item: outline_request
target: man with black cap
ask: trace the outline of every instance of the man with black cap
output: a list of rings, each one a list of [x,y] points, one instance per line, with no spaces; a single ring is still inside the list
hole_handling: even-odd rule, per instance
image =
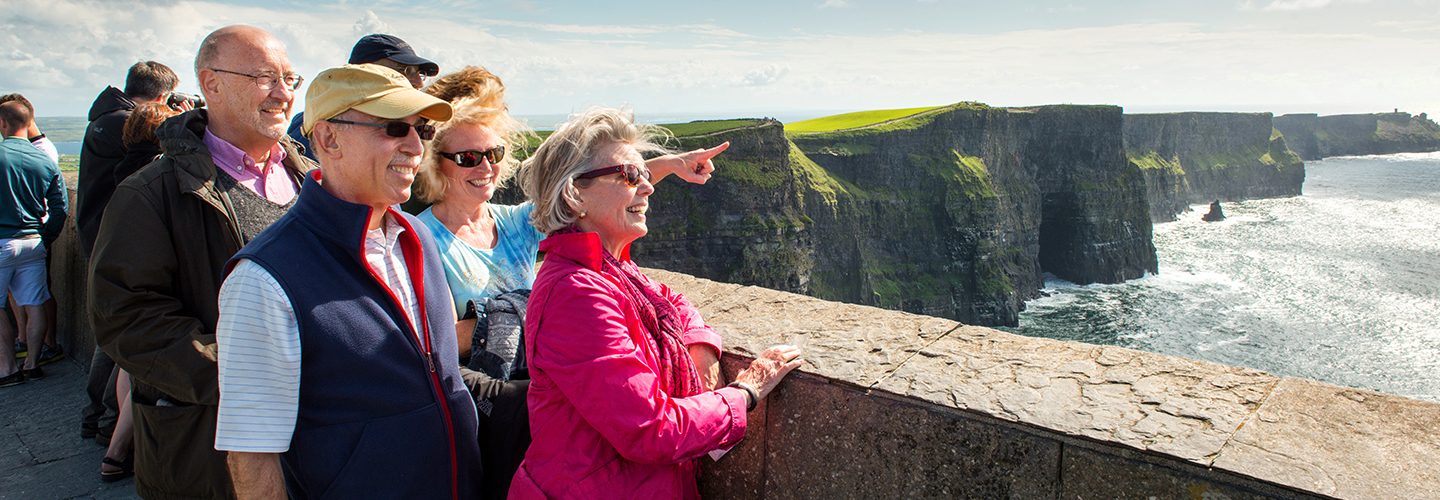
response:
[[[219,295],[218,354],[221,399],[215,449],[226,450],[239,498],[353,498],[476,498],[482,478],[475,405],[460,375],[453,303],[433,236],[419,220],[391,207],[407,199],[427,141],[436,132],[430,122],[450,119],[451,105],[413,88],[402,74],[374,64],[330,68],[318,75],[307,91],[304,129],[310,136],[321,167],[307,177],[294,208],[232,258]]]
[[[348,64],[375,64],[393,69],[405,76],[413,88],[420,89],[425,83],[425,79],[438,75],[439,69],[438,64],[418,56],[409,44],[397,37],[386,34],[371,34],[360,39],[353,48]],[[311,150],[309,141],[303,133],[304,113],[296,113],[287,132],[289,136],[302,146],[306,156],[312,159],[317,159],[317,155]]]

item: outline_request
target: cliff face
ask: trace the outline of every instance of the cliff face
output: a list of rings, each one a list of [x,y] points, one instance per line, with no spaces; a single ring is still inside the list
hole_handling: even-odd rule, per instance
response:
[[[1036,297],[1046,271],[1076,283],[1117,282],[1157,270],[1143,173],[1123,153],[1121,109],[1107,106],[1051,106],[1011,110],[963,103],[887,124],[846,131],[785,136],[779,123],[766,122],[705,136],[681,138],[681,148],[707,147],[730,139],[733,147],[718,159],[717,177],[703,188],[665,180],[653,197],[650,234],[631,249],[639,263],[714,279],[800,292],[824,298],[956,319],[970,324],[1014,325],[1025,300]]]
[[[632,257],[643,265],[677,271],[723,281],[807,294],[813,261],[812,226],[804,214],[800,177],[793,171],[790,146],[784,135],[783,125],[772,120],[755,120],[747,125],[713,133],[678,138],[678,150],[712,147],[728,140],[732,146],[715,160],[717,170],[713,179],[702,187],[671,178],[661,181],[652,197],[648,220],[649,234],[632,245]]]
[[[1384,154],[1440,151],[1440,127],[1423,113],[1417,116],[1402,112],[1391,113],[1320,116],[1313,114],[1289,114],[1274,118],[1273,127],[1285,135],[1292,149],[1304,160],[1314,160],[1334,156]]]
[[[1156,221],[1169,221],[1193,203],[1203,203],[1215,200],[1238,200],[1300,195],[1304,178],[1304,164],[1287,146],[1286,138],[1271,128],[1270,113],[1196,113],[1136,114],[1125,115],[1124,130],[1125,149],[1129,158],[1143,173],[1148,194],[1150,217]]]

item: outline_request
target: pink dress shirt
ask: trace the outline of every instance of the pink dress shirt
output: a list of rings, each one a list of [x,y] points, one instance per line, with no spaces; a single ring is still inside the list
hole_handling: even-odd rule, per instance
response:
[[[282,205],[288,203],[297,193],[297,184],[288,174],[282,163],[286,156],[284,148],[277,143],[271,148],[267,159],[263,166],[257,167],[255,161],[239,148],[212,134],[207,127],[202,140],[210,152],[215,165],[233,177],[242,185],[274,203]]]

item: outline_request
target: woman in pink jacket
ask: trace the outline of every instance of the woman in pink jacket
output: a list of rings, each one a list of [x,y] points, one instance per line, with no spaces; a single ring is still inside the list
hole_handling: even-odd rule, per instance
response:
[[[730,448],[744,436],[747,413],[790,371],[801,364],[797,347],[779,346],[767,350],[728,386],[719,387],[720,336],[703,324],[697,310],[680,295],[643,275],[629,258],[629,244],[646,233],[647,200],[653,189],[641,153],[662,151],[650,140],[658,134],[617,109],[593,108],[558,128],[522,166],[521,185],[535,204],[532,224],[549,235],[540,245],[546,256],[534,283],[525,324],[525,349],[532,378],[528,399],[533,441],[511,485],[510,498],[698,498],[696,483],[698,458],[713,450]],[[706,160],[693,167],[706,176],[714,167]]]

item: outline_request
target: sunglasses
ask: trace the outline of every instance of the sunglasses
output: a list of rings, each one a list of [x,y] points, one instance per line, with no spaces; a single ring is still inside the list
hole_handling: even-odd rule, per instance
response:
[[[647,181],[652,179],[651,172],[645,167],[628,164],[624,164],[593,170],[579,175],[576,179],[589,179],[617,173],[623,173],[625,182],[630,187],[638,187],[642,178]]]
[[[375,64],[392,69],[402,74],[407,77],[419,76],[423,78],[429,78],[438,75],[438,68],[425,67],[408,65],[391,65],[375,62]]]
[[[487,161],[492,165],[498,165],[505,157],[505,149],[503,145],[498,145],[491,149],[483,151],[470,150],[451,153],[438,152],[438,156],[448,159],[463,168],[472,168],[480,165],[482,160]]]
[[[333,118],[325,120],[332,123],[355,125],[384,129],[386,135],[392,137],[403,138],[408,136],[410,128],[414,128],[417,134],[421,140],[430,140],[434,137],[436,130],[434,126],[424,122],[417,124],[412,124],[401,121],[391,121],[384,123],[376,123],[358,122]]]

